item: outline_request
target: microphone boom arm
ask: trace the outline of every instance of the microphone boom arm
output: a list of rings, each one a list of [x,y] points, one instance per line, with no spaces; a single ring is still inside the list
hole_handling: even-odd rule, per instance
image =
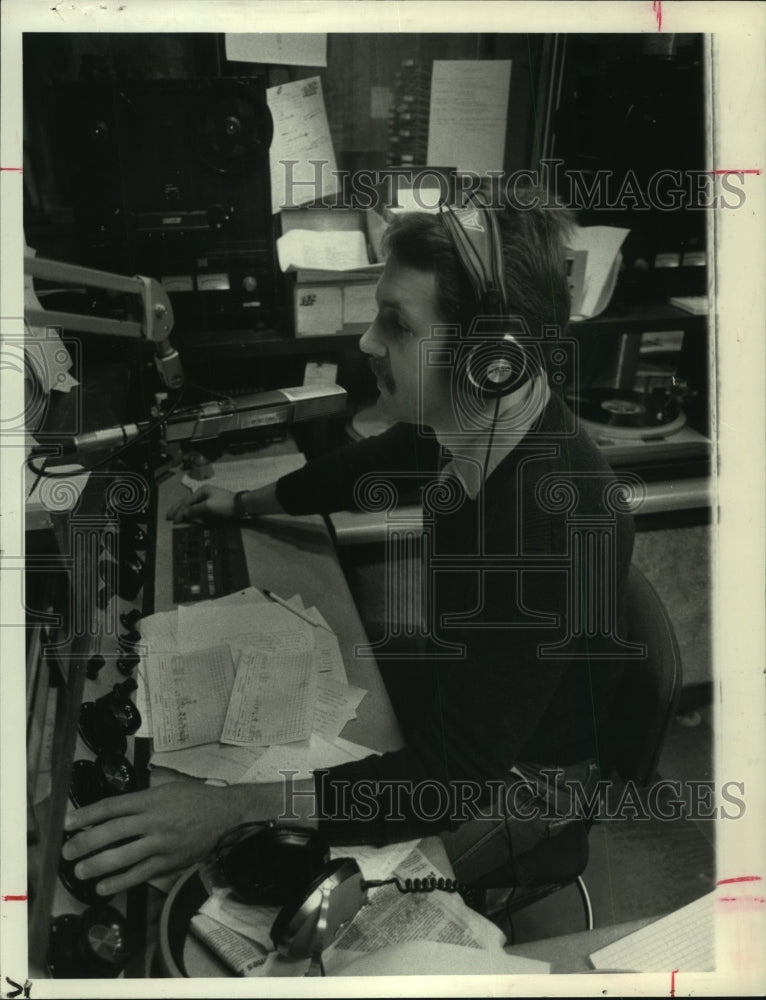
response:
[[[139,296],[142,308],[141,322],[73,313],[64,311],[30,308],[26,310],[27,319],[32,326],[60,326],[65,329],[151,341],[155,343],[157,368],[163,382],[168,388],[179,389],[183,384],[183,375],[179,355],[169,340],[173,326],[173,309],[165,289],[156,279],[142,276],[124,276],[68,263],[48,260],[34,256],[25,256],[24,269],[26,274],[49,281],[76,284]]]

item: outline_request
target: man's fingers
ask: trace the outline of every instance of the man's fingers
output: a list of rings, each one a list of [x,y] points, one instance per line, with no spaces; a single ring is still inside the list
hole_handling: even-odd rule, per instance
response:
[[[130,794],[107,797],[89,805],[77,809],[67,814],[65,824],[67,830],[83,829],[98,823],[102,823],[117,816],[124,816],[134,814],[140,809],[141,804],[138,800],[142,793]]]
[[[166,870],[162,857],[152,856],[142,861],[125,871],[102,880],[98,882],[96,887],[98,894],[107,895],[115,894],[142,884]]]
[[[76,865],[75,874],[78,878],[87,879],[118,872],[126,868],[132,867],[155,854],[154,839],[150,836],[138,838],[129,842],[100,851],[93,856],[81,861]]]
[[[173,520],[178,524],[188,516],[198,516],[202,514],[203,510],[201,506],[208,498],[210,492],[206,486],[201,486],[188,497],[169,508],[166,517]]]
[[[75,835],[67,841],[62,850],[63,856],[68,860],[72,860],[102,849],[123,840],[141,836],[147,832],[144,828],[143,818],[138,815],[117,818],[97,824]]]

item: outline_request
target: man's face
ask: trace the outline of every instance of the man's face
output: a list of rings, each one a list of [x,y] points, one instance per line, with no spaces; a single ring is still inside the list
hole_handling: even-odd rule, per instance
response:
[[[421,411],[425,424],[439,423],[439,416],[450,403],[448,374],[441,370],[427,368],[420,372],[420,342],[430,338],[433,325],[444,325],[445,321],[438,315],[436,305],[436,279],[433,273],[400,265],[395,258],[389,258],[376,290],[378,314],[374,322],[361,338],[360,349],[370,356],[370,365],[377,379],[382,414],[390,420],[414,423],[419,419],[419,398],[422,394]]]

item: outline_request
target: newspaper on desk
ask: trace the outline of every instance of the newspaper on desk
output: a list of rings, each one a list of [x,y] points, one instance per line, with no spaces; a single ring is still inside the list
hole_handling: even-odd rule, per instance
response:
[[[327,975],[341,975],[345,968],[361,959],[407,943],[436,943],[481,952],[487,971],[508,962],[504,952],[505,936],[497,926],[467,907],[459,895],[440,891],[402,894],[393,884],[369,890],[368,900],[339,938],[323,951],[323,962]],[[200,937],[231,967],[248,959],[247,969],[238,973],[252,977],[285,974],[284,965],[294,966],[293,975],[303,974],[301,960],[288,963],[277,956],[271,936],[271,928],[279,912],[279,907],[255,906],[240,902],[228,888],[212,887],[209,896],[194,919]],[[441,876],[413,840],[380,848],[345,848],[343,855],[356,858],[366,880],[383,879],[395,874],[400,880]],[[550,971],[538,962],[534,971]]]

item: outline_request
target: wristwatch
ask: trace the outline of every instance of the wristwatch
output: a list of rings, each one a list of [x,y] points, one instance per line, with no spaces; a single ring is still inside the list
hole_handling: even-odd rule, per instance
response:
[[[244,506],[244,496],[251,491],[245,490],[236,492],[233,499],[234,511],[236,518],[240,520],[247,519],[251,516]]]

